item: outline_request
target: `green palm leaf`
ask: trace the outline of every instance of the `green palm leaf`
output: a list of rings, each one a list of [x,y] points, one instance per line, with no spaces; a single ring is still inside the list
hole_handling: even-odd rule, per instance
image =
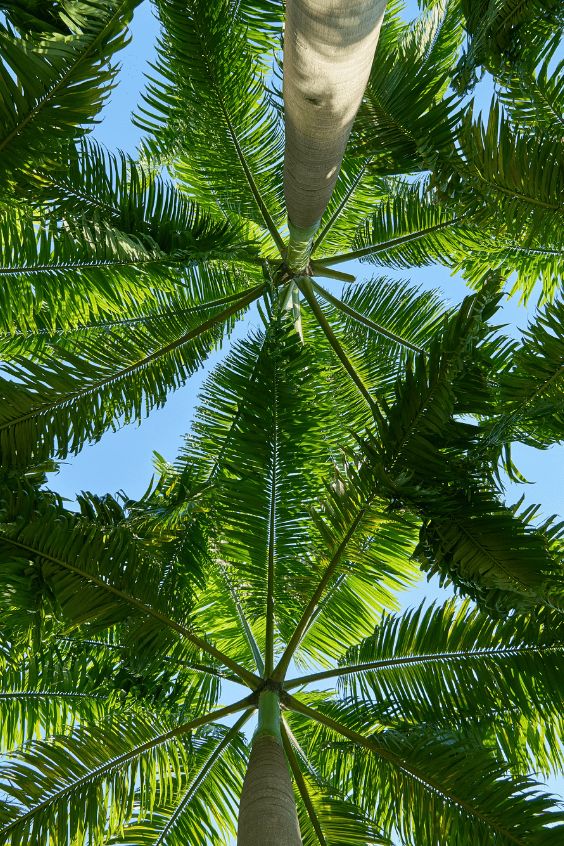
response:
[[[140,420],[149,411],[164,404],[169,389],[179,387],[202,363],[221,336],[231,317],[260,296],[262,285],[242,292],[239,298],[213,306],[207,314],[194,312],[157,314],[143,324],[116,326],[45,338],[40,337],[34,345],[33,359],[14,357],[4,366],[8,377],[0,380],[0,394],[4,402],[0,423],[1,450],[4,462],[19,466],[38,461],[54,453],[59,457],[78,452],[85,442],[97,440],[109,428]],[[232,290],[232,279],[224,274],[221,280]]]
[[[175,0],[160,0],[159,9],[164,28],[159,48],[160,58],[156,67],[159,77],[151,80],[140,122],[154,137],[149,146],[165,156],[174,151],[175,163],[173,170],[190,196],[220,217],[242,215],[268,231],[281,248],[283,243],[274,226],[282,220],[282,205],[279,175],[283,145],[280,117],[271,106],[265,91],[264,70],[249,52],[244,22],[251,10],[243,3],[242,21],[227,0],[212,6],[200,0],[192,0],[188,6]]]
[[[500,91],[500,100],[515,126],[534,132],[539,128],[553,134],[564,122],[564,59],[552,67],[555,57],[552,49],[538,70],[523,62],[513,66],[502,75],[503,87]]]
[[[373,211],[357,228],[352,241],[353,249],[340,255],[320,257],[319,262],[327,266],[355,259],[365,260],[381,266],[403,267],[424,266],[439,261],[449,264],[464,256],[481,242],[472,224],[469,215],[437,202],[437,197],[428,191],[426,183],[405,183],[396,181],[388,185],[388,196],[373,204]]]
[[[41,39],[17,38],[5,28],[0,29],[0,42],[2,46],[2,60],[0,66],[0,148],[4,178],[18,168],[25,170],[36,165],[38,160],[51,158],[62,141],[79,138],[85,132],[83,125],[93,123],[109,91],[116,69],[109,64],[115,53],[127,44],[127,25],[138,0],[87,0],[70,8],[66,21],[72,31],[70,35],[53,34]]]
[[[235,349],[204,389],[205,406],[201,408],[195,422],[196,440],[187,442],[186,457],[199,471],[194,484],[209,484],[209,498],[214,519],[221,528],[215,541],[217,557],[226,563],[220,580],[228,579],[252,628],[273,600],[276,611],[269,613],[282,637],[289,637],[301,597],[309,585],[301,576],[301,559],[310,554],[309,505],[322,493],[324,476],[331,469],[337,434],[330,406],[324,399],[320,375],[312,364],[307,350],[284,318],[279,318],[266,335]],[[302,454],[305,448],[308,453],[307,468],[303,463],[299,476],[293,472],[297,456]],[[225,626],[214,602],[208,626]],[[274,633],[259,629],[254,635],[264,647],[263,637],[274,638]],[[317,404],[318,413],[314,422],[309,412],[312,402]]]
[[[123,833],[111,839],[110,843],[122,846],[179,846],[186,843],[202,846],[209,842],[224,842],[235,833],[236,808],[246,762],[246,745],[239,732],[251,712],[246,712],[229,731],[219,726],[213,728],[193,746],[189,770],[184,779],[182,791],[168,798],[166,791],[155,808],[139,822],[125,828]]]
[[[25,836],[36,836],[42,828],[50,833],[49,842],[80,844],[88,843],[89,838],[106,837],[119,830],[134,810],[143,816],[149,813],[155,801],[155,789],[158,782],[160,795],[166,800],[175,796],[182,787],[182,774],[190,765],[190,747],[186,742],[195,721],[171,728],[159,725],[135,715],[125,715],[106,721],[105,725],[83,727],[53,741],[37,741],[2,767],[4,789],[21,807],[3,808],[1,834],[5,841],[15,845],[23,842]],[[31,772],[34,786],[33,792],[27,790]]]
[[[545,240],[560,244],[559,230],[562,212],[560,199],[564,183],[564,173],[557,143],[551,136],[538,130],[532,138],[527,132],[514,130],[498,103],[494,101],[488,115],[487,123],[473,119],[470,110],[466,112],[459,135],[462,158],[458,163],[453,158],[449,164],[459,170],[465,181],[462,199],[467,210],[486,219],[492,212],[492,205],[487,196],[492,193],[505,225],[504,231],[519,234],[522,226],[526,225],[530,239],[542,231]]]
[[[490,841],[501,844],[557,844],[561,836],[563,814],[551,810],[551,798],[528,779],[518,778],[511,780],[503,776],[503,765],[471,738],[464,738],[445,731],[433,734],[427,729],[419,727],[411,731],[388,731],[375,726],[370,710],[357,700],[354,705],[318,701],[315,710],[290,698],[287,704],[299,714],[311,716],[319,725],[314,726],[292,719],[293,729],[308,757],[334,788],[350,793],[361,810],[368,814],[376,814],[390,834],[397,830],[407,842],[415,835],[418,843],[440,842],[445,835],[455,844]]]
[[[544,773],[561,767],[563,750],[558,737],[562,708],[561,668],[564,657],[564,644],[561,620],[555,611],[522,620],[518,626],[513,619],[495,620],[465,603],[450,601],[441,607],[424,606],[401,615],[385,615],[372,635],[347,651],[340,661],[340,667],[303,676],[292,681],[289,687],[338,679],[342,696],[371,702],[372,718],[385,726],[428,724],[464,730],[479,725],[486,738],[498,744],[500,732],[503,757],[518,762],[522,772],[541,766]],[[511,743],[505,733],[513,732]]]

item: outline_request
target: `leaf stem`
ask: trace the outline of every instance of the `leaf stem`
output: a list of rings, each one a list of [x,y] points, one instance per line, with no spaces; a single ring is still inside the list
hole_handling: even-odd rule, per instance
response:
[[[357,372],[342,347],[333,330],[322,311],[313,291],[312,282],[310,278],[306,276],[300,276],[295,279],[297,284],[311,308],[330,344],[348,374],[369,406],[371,412],[376,415],[380,414],[376,405],[361,377]]]
[[[359,259],[387,250],[392,249],[403,244],[418,240],[426,235],[452,226],[460,221],[459,217],[454,219],[422,229],[416,232],[397,237],[381,243],[375,244],[347,253],[328,257],[324,257],[318,260],[321,264],[327,267],[336,264]]]
[[[313,276],[320,277],[318,276],[329,278],[348,283],[352,283],[356,282],[356,276],[330,268],[317,261],[311,261],[310,265]]]
[[[312,286],[321,296],[337,308],[352,317],[353,319],[385,337],[415,352],[421,353],[425,353],[425,350],[382,326],[364,315],[358,312],[349,305],[339,299],[313,280],[312,281]]]
[[[219,569],[233,601],[240,624],[252,652],[259,675],[264,675],[264,665],[261,653],[248,621],[246,617],[234,586],[229,577],[229,575],[223,565],[220,562]]]

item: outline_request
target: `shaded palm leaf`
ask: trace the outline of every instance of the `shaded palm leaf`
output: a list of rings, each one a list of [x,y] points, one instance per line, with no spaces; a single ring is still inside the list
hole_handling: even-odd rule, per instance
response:
[[[429,169],[437,155],[452,146],[452,131],[459,118],[459,103],[456,97],[446,96],[449,68],[461,42],[462,33],[460,23],[452,12],[452,4],[439,4],[426,16],[419,18],[413,28],[398,26],[398,19],[387,11],[364,101],[355,124],[352,146],[371,158],[369,167],[379,173],[402,173]],[[419,70],[413,75],[413,66]]]
[[[36,165],[41,158],[51,158],[62,141],[77,138],[84,134],[83,124],[93,123],[108,93],[117,68],[108,65],[115,53],[127,44],[127,25],[138,0],[86,0],[79,5],[74,3],[67,21],[73,29],[70,35],[52,34],[43,39],[17,38],[2,26],[0,30],[0,42],[2,46],[2,61],[0,65],[0,113],[1,117],[0,148],[4,178],[18,168],[25,170]]]

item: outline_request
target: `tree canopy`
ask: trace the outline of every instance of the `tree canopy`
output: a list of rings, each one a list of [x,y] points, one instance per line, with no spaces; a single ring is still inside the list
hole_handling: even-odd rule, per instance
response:
[[[145,133],[138,156],[107,150],[87,136],[112,88],[135,0],[0,1],[0,358],[0,553],[2,758],[0,762],[0,843],[57,845],[229,843],[251,747],[243,730],[266,690],[281,701],[281,742],[292,779],[303,846],[389,843],[557,846],[563,837],[564,814],[535,778],[563,768],[564,588],[561,523],[526,505],[506,503],[504,478],[520,479],[510,449],[517,442],[544,449],[563,438],[564,307],[561,296],[564,168],[561,147],[564,90],[558,52],[561,7],[553,2],[426,0],[416,21],[405,23],[399,3],[389,2],[365,93],[327,209],[295,266],[283,188],[282,5],[274,0],[155,0],[161,27],[158,58],[135,118]],[[142,498],[81,493],[76,510],[46,486],[46,473],[111,430],[141,421],[194,373],[252,309],[261,324],[236,343],[205,381],[191,430],[175,463],[157,457],[155,480]],[[381,268],[416,268],[437,262],[461,274],[471,290],[456,308],[440,294],[383,276]],[[458,598],[398,614],[396,596],[424,570],[452,586]],[[496,313],[508,292],[539,301],[536,317],[518,339],[498,325]],[[484,72],[494,80],[490,112],[476,113],[472,92]],[[361,280],[349,272],[352,259],[369,263],[378,275]],[[225,705],[235,684],[241,696]]]

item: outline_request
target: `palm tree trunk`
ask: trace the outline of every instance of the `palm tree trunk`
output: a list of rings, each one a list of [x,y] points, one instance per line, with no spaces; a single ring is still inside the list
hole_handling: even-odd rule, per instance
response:
[[[290,267],[298,272],[305,266],[299,245],[310,243],[334,188],[351,128],[368,80],[387,0],[287,0],[284,42],[284,101],[286,132],[284,186],[290,229]]]
[[[259,701],[259,723],[253,739],[251,753],[242,791],[239,812],[237,846],[302,846],[293,790],[280,734],[280,707],[278,694],[271,691],[262,691]]]

